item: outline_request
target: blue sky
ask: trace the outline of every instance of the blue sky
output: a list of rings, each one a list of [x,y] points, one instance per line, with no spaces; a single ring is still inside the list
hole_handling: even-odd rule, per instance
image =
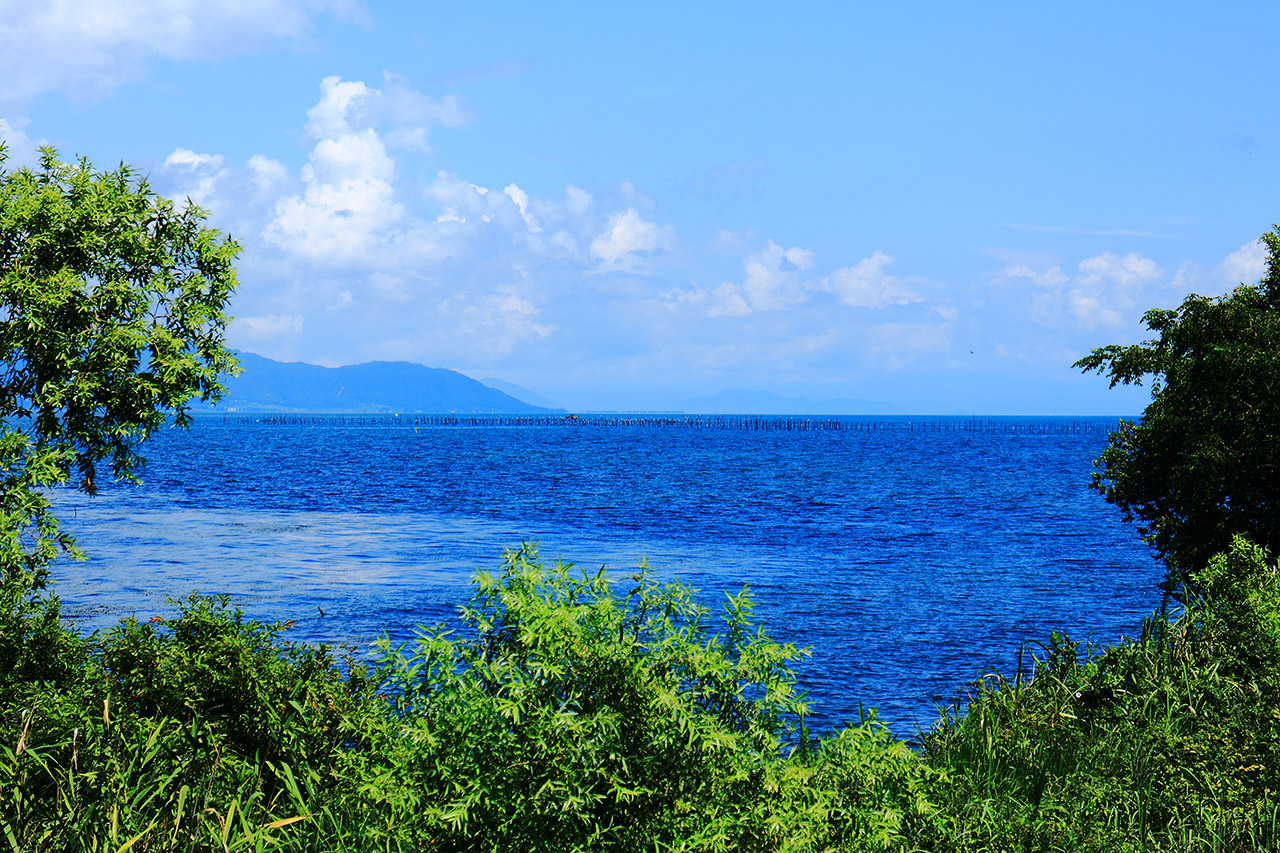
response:
[[[192,198],[243,245],[230,343],[273,358],[331,365],[402,359],[517,383],[573,409],[666,409],[727,389],[873,401],[904,412],[1107,414],[1139,412],[1146,390],[1116,389],[1069,366],[1092,347],[1144,340],[1141,313],[1259,278],[1264,258],[1256,239],[1276,221],[1277,129],[1272,55],[1280,8],[1272,4],[1021,4],[861,3],[427,4],[326,0],[59,2],[0,1],[0,128],[13,166],[31,162],[40,143],[106,166],[131,162],[165,195]]]

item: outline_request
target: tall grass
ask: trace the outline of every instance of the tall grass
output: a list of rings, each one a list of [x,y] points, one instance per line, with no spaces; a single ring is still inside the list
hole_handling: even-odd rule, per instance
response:
[[[1280,595],[1273,568],[1259,550],[1238,539],[1230,554],[1220,556],[1200,577],[1208,592],[1175,617],[1146,619],[1140,637],[1105,649],[1085,649],[1054,634],[1035,661],[1029,682],[990,677],[979,683],[965,712],[952,709],[924,739],[923,755],[931,765],[949,768],[948,784],[938,795],[957,849],[1088,850],[1226,850],[1275,849],[1280,842],[1276,803],[1280,782],[1280,694],[1275,663],[1280,659]]]
[[[508,554],[498,574],[480,578],[458,624],[421,630],[416,640],[396,649],[384,643],[376,666],[340,660],[327,648],[289,643],[285,626],[247,620],[223,598],[192,598],[171,616],[82,638],[59,622],[56,600],[10,580],[0,603],[0,849],[26,851],[788,850],[1260,850],[1280,847],[1280,595],[1274,565],[1245,542],[1239,542],[1198,576],[1205,593],[1173,618],[1150,618],[1137,638],[1108,648],[1085,648],[1054,634],[1035,654],[1027,677],[990,676],[977,684],[967,706],[947,709],[914,751],[869,717],[820,739],[810,736],[790,665],[803,651],[771,639],[753,619],[749,595],[731,596],[712,614],[683,586],[658,584],[644,570],[618,580],[539,562],[530,548]]]

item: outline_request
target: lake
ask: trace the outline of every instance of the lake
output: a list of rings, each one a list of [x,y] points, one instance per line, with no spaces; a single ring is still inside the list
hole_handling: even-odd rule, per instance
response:
[[[627,574],[643,556],[657,576],[691,583],[709,607],[746,585],[756,594],[756,614],[775,638],[813,649],[795,668],[812,704],[815,730],[857,717],[859,707],[875,707],[899,736],[910,736],[984,673],[1012,673],[1024,640],[1030,651],[1054,629],[1103,644],[1134,633],[1159,602],[1160,567],[1147,548],[1087,482],[1115,418],[982,418],[896,417],[483,419],[393,416],[205,416],[188,431],[164,430],[147,445],[143,486],[111,485],[94,499],[63,489],[54,505],[89,558],[53,569],[65,614],[86,630],[107,626],[123,616],[172,612],[166,600],[198,592],[227,594],[250,615],[263,620],[296,620],[292,638],[368,646],[382,633],[407,640],[417,625],[448,621],[469,595],[469,579],[477,569],[496,569],[503,549],[537,540],[541,556]]]

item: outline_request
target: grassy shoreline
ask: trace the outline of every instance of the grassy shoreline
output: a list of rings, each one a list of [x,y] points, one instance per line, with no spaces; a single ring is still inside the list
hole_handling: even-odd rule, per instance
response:
[[[459,625],[427,630],[399,649],[384,643],[376,667],[338,660],[328,647],[290,643],[285,626],[248,621],[223,598],[192,598],[167,617],[81,637],[59,620],[57,601],[11,580],[0,603],[0,847],[16,850],[1206,850],[1275,849],[1280,842],[1280,588],[1268,555],[1240,539],[1198,576],[1206,593],[1174,617],[1151,616],[1138,639],[1091,650],[1053,634],[1027,678],[990,677],[977,684],[965,711],[944,714],[913,750],[871,718],[816,739],[804,726],[804,703],[788,664],[804,652],[768,637],[752,619],[750,596],[733,597],[714,615],[685,586],[660,584],[643,572],[617,578],[541,563],[528,547],[507,555],[499,574],[480,577]]]

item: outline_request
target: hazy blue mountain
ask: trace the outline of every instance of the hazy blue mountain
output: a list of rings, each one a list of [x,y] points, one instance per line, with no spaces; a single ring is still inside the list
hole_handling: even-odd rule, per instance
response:
[[[494,378],[487,378],[479,380],[484,384],[501,391],[528,404],[558,411],[564,411],[564,407],[556,402],[519,385]]]
[[[883,414],[899,413],[899,408],[888,403],[845,398],[823,401],[816,401],[806,398],[785,396],[770,392],[734,389],[719,392],[711,396],[694,398],[684,402],[681,407],[685,412],[704,414],[801,414],[828,415]]]
[[[333,368],[301,363],[283,363],[250,353],[237,353],[242,369],[240,376],[226,379],[226,393],[217,408],[226,411],[280,412],[312,412],[493,413],[528,414],[549,413],[548,409],[531,405],[455,371],[404,362],[376,362]]]

